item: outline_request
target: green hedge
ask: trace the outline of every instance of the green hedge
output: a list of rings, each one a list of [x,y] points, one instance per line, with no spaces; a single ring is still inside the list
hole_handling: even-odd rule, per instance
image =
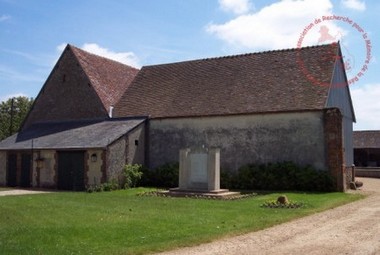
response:
[[[142,178],[140,184],[141,186],[150,187],[154,187],[171,188],[178,187],[179,175],[179,164],[178,162],[175,162],[171,163],[167,163],[155,169],[151,170],[147,169],[148,168],[143,169],[143,173]]]
[[[306,166],[304,167],[298,166],[292,162],[281,162],[283,163],[265,164],[258,165],[256,164],[250,164],[241,167],[235,175],[229,172],[222,172],[221,177],[221,186],[227,188],[232,189],[255,190],[281,190],[314,191],[320,191],[325,192],[334,190],[334,181],[330,174],[326,171],[320,171],[316,170],[310,166]]]
[[[310,166],[301,167],[291,162],[281,162],[283,163],[265,164],[251,164],[243,166],[235,173],[221,169],[221,187],[229,189],[254,190],[280,190],[303,191],[319,191],[323,192],[334,191],[334,181],[330,174],[326,171],[322,171],[316,170]],[[155,187],[172,188],[178,186],[179,170],[179,164],[176,162],[165,164],[153,170],[143,169],[142,179],[138,185],[149,187]]]

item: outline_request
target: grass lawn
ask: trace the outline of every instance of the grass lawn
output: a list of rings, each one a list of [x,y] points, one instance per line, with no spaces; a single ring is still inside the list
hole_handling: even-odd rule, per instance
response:
[[[146,189],[134,189],[110,192],[96,193],[84,193],[64,192],[36,195],[0,197],[0,254],[141,254],[161,251],[183,246],[193,245],[219,238],[258,230],[310,214],[338,206],[361,198],[363,196],[341,193],[306,194],[298,193],[280,193],[287,195],[290,200],[306,203],[307,207],[296,209],[275,209],[259,207],[263,202],[276,198],[281,194],[271,194],[231,201],[135,196]]]

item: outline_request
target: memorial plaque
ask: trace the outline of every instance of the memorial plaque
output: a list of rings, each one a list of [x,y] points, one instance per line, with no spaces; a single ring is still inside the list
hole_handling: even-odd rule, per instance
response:
[[[179,179],[179,185],[177,190],[187,191],[204,192],[206,191],[211,192],[216,192],[220,191],[220,149],[214,148],[209,149],[203,147],[194,149],[186,148],[180,150]]]
[[[191,196],[220,197],[218,198],[236,194],[236,192],[231,192],[227,189],[220,189],[220,148],[205,148],[202,145],[202,148],[196,148],[192,149],[188,148],[181,149],[179,153],[179,183],[178,188],[172,188],[166,193],[172,196]]]
[[[208,154],[206,153],[195,153],[190,155],[190,181],[194,183],[206,183],[208,182],[208,178],[207,174],[208,174],[207,164]]]

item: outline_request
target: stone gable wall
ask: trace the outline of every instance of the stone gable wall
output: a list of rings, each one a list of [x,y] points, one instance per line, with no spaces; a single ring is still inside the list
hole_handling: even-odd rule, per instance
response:
[[[24,124],[23,129],[37,122],[53,121],[72,120],[100,118],[108,117],[108,110],[104,108],[98,96],[90,83],[90,82],[73,53],[67,48],[61,58],[55,66],[36,99],[35,103]]]

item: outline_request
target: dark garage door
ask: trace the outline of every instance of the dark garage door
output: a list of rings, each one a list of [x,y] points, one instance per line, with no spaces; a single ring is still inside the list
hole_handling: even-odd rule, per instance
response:
[[[12,187],[18,186],[17,185],[17,155],[15,154],[9,154],[8,157],[8,162],[7,181],[7,186]]]
[[[84,185],[84,152],[58,152],[58,189],[79,191],[84,190],[85,186]]]
[[[21,157],[21,173],[20,186],[23,187],[30,187],[31,181],[31,155],[29,154],[22,154]]]

